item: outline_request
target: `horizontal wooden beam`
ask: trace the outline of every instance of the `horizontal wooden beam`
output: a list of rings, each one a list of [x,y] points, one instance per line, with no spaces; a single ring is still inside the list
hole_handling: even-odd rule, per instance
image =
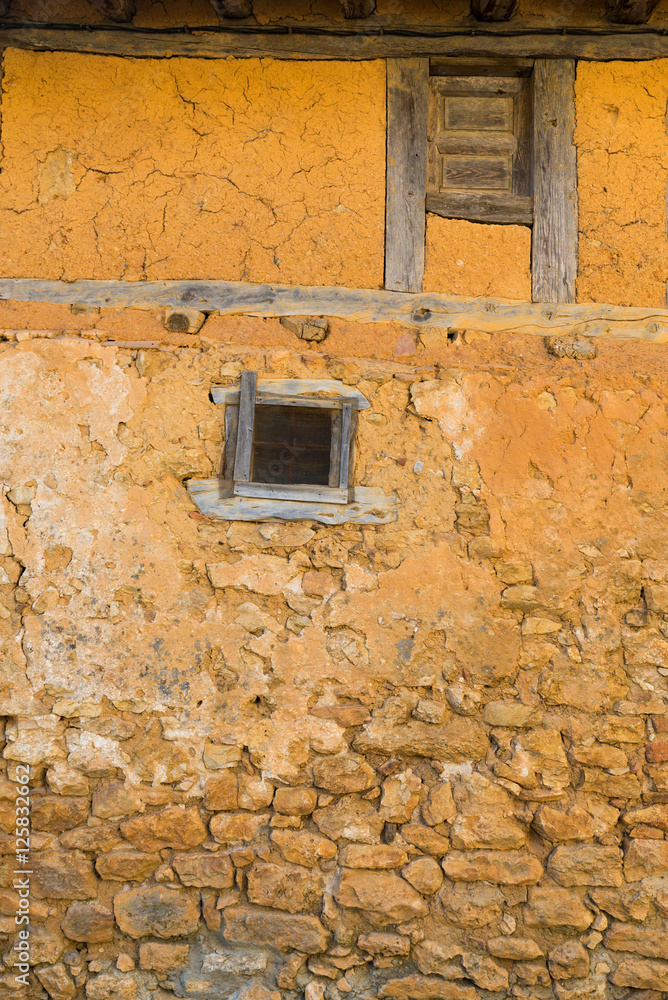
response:
[[[396,323],[415,329],[437,327],[458,330],[474,329],[497,333],[520,333],[544,335],[575,333],[582,336],[642,339],[661,343],[668,342],[668,308],[627,307],[605,304],[532,303],[484,298],[467,298],[431,293],[405,293],[379,290],[271,285],[216,281],[169,281],[135,282],[79,280],[71,283],[31,279],[0,279],[0,300],[120,308],[154,309],[187,304],[202,312],[263,317],[277,317],[309,314],[341,318],[362,322]]]
[[[668,56],[668,36],[659,29],[564,28],[554,32],[536,30],[535,25],[513,21],[513,28],[491,25],[468,28],[459,24],[432,29],[392,25],[380,28],[301,29],[296,26],[288,30],[246,28],[243,32],[224,25],[219,31],[153,32],[148,30],[93,27],[58,29],[47,27],[3,27],[0,31],[0,47],[14,47],[42,51],[70,51],[139,57],[172,57],[221,58],[225,56],[363,60],[392,57],[545,58],[571,58],[587,60],[647,60]]]

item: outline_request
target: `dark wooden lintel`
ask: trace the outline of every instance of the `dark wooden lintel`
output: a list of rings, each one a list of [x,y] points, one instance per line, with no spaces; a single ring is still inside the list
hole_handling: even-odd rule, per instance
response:
[[[235,31],[233,24],[216,32],[199,31],[154,33],[137,30],[105,30],[100,27],[61,29],[46,28],[6,27],[0,29],[0,46],[45,51],[71,51],[112,55],[155,58],[177,56],[200,58],[249,57],[367,60],[382,58],[457,57],[473,59],[516,58],[570,58],[601,61],[618,60],[646,60],[668,57],[668,35],[658,31],[604,28],[582,29],[569,35],[567,27],[554,34],[538,31],[530,24],[514,21],[512,34],[501,25],[487,25],[476,28],[463,28],[460,22],[437,30],[425,28],[421,34],[415,34],[415,25],[403,34],[400,25],[376,29],[339,26],[328,33],[302,32],[296,27],[281,33],[253,30]]]

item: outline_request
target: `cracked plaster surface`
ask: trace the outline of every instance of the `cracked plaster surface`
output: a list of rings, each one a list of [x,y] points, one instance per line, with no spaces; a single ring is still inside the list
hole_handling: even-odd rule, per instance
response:
[[[456,295],[490,296],[531,301],[531,228],[523,226],[477,224],[462,220],[445,219],[428,213],[426,228],[425,269],[423,288],[424,292],[445,292]]]
[[[666,229],[666,187],[668,179],[668,136],[666,130],[666,109],[668,98],[668,59],[641,62],[577,63],[576,97],[580,239],[579,256],[578,301],[608,302],[622,305],[665,306],[668,274],[668,239]]]
[[[4,61],[2,129],[4,152],[0,182],[0,220],[13,235],[0,254],[0,269],[5,276],[29,276],[70,280],[81,277],[138,279],[201,278],[335,285],[358,285],[360,273],[369,287],[383,284],[385,113],[384,63],[286,62],[271,59],[225,60],[136,60],[111,57],[6,50]]]

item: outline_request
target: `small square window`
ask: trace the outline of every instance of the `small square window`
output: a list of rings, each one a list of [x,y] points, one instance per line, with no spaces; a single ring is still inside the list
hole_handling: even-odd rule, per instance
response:
[[[346,504],[351,500],[351,452],[360,394],[353,391],[345,392],[345,386],[332,381],[330,389],[323,383],[287,379],[258,387],[257,373],[246,371],[241,376],[238,406],[228,406],[226,417],[226,450],[225,473],[232,481],[234,494],[241,497],[313,501]]]
[[[358,389],[333,379],[258,379],[256,372],[244,371],[237,386],[211,386],[211,401],[225,406],[225,441],[222,475],[209,479],[191,479],[187,489],[202,515],[215,519],[250,521],[278,521],[309,520],[331,525],[344,523],[373,524],[387,523],[396,519],[396,498],[376,486],[354,484],[354,455],[358,411],[369,409],[369,401]]]

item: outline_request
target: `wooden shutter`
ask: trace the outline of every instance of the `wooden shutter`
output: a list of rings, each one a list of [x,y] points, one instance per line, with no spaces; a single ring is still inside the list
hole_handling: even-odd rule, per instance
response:
[[[429,83],[428,161],[427,172],[427,210],[447,217],[498,223],[533,223],[531,135],[531,99],[529,69],[522,67],[516,75],[492,75],[484,70],[465,75],[443,75],[443,67],[435,65]]]

